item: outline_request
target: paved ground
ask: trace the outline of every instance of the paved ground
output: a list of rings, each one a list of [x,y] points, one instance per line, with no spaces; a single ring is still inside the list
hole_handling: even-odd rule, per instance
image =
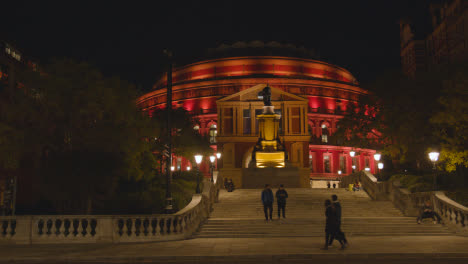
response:
[[[209,262],[234,263],[238,262],[269,263],[300,263],[319,258],[325,262],[341,260],[346,260],[350,263],[362,263],[374,259],[380,259],[385,263],[405,263],[404,260],[413,260],[407,263],[418,263],[418,261],[429,260],[434,262],[424,262],[424,263],[440,263],[436,261],[443,261],[441,263],[468,263],[468,237],[450,236],[424,236],[378,237],[364,237],[350,238],[350,247],[342,251],[336,245],[327,251],[320,249],[323,244],[322,239],[317,237],[299,238],[199,238],[182,241],[132,244],[78,245],[66,245],[0,246],[0,263],[107,263],[111,262],[124,263],[175,262],[180,263]]]

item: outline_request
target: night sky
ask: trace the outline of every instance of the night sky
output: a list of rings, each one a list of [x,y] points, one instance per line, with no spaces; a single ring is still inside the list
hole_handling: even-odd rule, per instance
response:
[[[399,18],[409,17],[418,22],[428,20],[427,0],[314,1],[220,1],[127,1],[123,3],[115,1],[96,1],[89,3],[82,1],[63,1],[59,2],[41,1],[13,1],[9,4],[3,3],[0,18],[0,38],[11,43],[23,51],[24,55],[32,57],[44,63],[53,57],[69,57],[81,61],[87,61],[96,66],[107,75],[117,75],[148,90],[162,72],[162,49],[171,48],[179,58],[203,54],[206,49],[216,47],[223,43],[231,44],[237,41],[259,40],[293,44],[318,51],[322,60],[347,68],[363,83],[370,82],[383,72],[400,68],[399,43]]]

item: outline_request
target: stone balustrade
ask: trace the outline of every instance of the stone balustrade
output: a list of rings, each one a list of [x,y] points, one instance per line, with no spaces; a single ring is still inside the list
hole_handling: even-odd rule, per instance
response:
[[[0,216],[0,244],[36,244],[59,243],[111,243],[130,242],[163,241],[186,239],[192,235],[209,215],[212,208],[212,203],[216,202],[219,191],[222,185],[222,179],[218,180],[216,172],[215,182],[211,183],[208,179],[204,181],[202,194],[194,194],[191,201],[185,208],[173,214],[141,215],[121,215],[117,216],[95,215],[50,215],[28,216]]]
[[[444,221],[445,224],[453,229],[458,233],[464,235],[468,235],[468,208],[459,204],[455,202],[449,198],[442,192],[438,191],[432,196],[433,200],[434,208],[439,214]]]
[[[441,191],[435,192],[420,192],[412,193],[407,189],[401,187],[398,181],[378,182],[376,178],[370,173],[365,171],[361,171],[342,178],[340,183],[340,187],[347,188],[349,184],[353,184],[356,180],[360,182],[362,187],[373,200],[391,200],[396,207],[406,216],[411,216],[416,217],[421,213],[421,209],[425,201],[430,200],[434,206],[434,210],[440,215],[449,228],[458,233],[464,235],[468,235],[468,208],[457,203],[449,198]]]

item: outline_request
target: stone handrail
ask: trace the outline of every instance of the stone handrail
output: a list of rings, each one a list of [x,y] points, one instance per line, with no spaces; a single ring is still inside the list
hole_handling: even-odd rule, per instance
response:
[[[449,198],[442,192],[420,192],[412,193],[407,189],[401,187],[398,181],[378,182],[376,178],[370,173],[365,171],[361,171],[342,178],[340,183],[340,187],[347,188],[349,184],[353,184],[357,179],[361,184],[362,188],[366,191],[373,200],[391,200],[396,207],[406,216],[418,217],[421,212],[421,209],[425,201],[430,200],[434,206],[434,210],[438,213],[450,229],[462,235],[468,235],[468,208],[457,203]]]
[[[468,208],[455,202],[449,198],[442,192],[439,191],[434,193],[432,197],[435,211],[439,213],[445,224],[458,233],[464,235],[468,235]]]
[[[357,180],[361,185],[361,186],[368,194],[373,200],[388,200],[387,196],[385,192],[385,184],[382,182],[378,182],[376,178],[370,173],[366,171],[362,170],[362,171],[357,172],[341,178],[340,187],[344,188],[348,188],[349,184],[354,184]]]
[[[183,209],[173,214],[141,215],[121,215],[117,216],[95,215],[49,215],[27,216],[0,216],[0,244],[36,244],[59,243],[110,243],[156,241],[165,241],[185,239],[191,236],[208,216],[212,207],[212,203],[216,202],[221,180],[213,183],[205,179],[202,194],[193,195],[191,202]]]

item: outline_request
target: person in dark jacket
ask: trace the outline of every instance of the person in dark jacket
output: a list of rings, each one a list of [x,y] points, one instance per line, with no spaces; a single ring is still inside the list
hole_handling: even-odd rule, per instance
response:
[[[285,217],[285,213],[286,199],[288,198],[288,194],[284,188],[284,184],[280,184],[280,186],[275,195],[277,200],[278,210],[278,218],[280,218],[281,212],[282,211],[283,218],[287,218]]]
[[[224,178],[224,187],[227,191],[228,187],[228,179],[226,178]]]
[[[232,180],[233,179],[229,179],[227,184],[227,188],[228,192],[232,192],[233,191],[235,187],[234,188],[234,184]]]
[[[335,209],[337,218],[337,222],[338,226],[337,227],[337,231],[336,236],[334,235],[332,235],[329,241],[329,246],[332,245],[333,241],[335,238],[343,240],[342,247],[347,247],[348,245],[348,243],[344,233],[341,229],[341,222],[342,208],[337,196],[336,194],[332,195],[332,205]]]
[[[326,218],[325,233],[325,245],[323,249],[326,250],[328,249],[329,242],[332,236],[336,236],[338,228],[338,222],[336,212],[336,210],[329,199],[328,198],[325,202],[325,214]],[[339,239],[340,243],[342,242]]]
[[[417,219],[417,223],[420,224],[421,224],[421,220],[425,218],[432,218],[434,222],[434,224],[439,223],[441,223],[441,217],[435,212],[434,211],[431,204],[429,200],[427,200],[423,206],[421,210],[421,214],[420,215]],[[436,221],[437,219],[437,223]]]
[[[264,208],[264,212],[266,220],[267,222],[269,218],[271,220],[272,220],[273,204],[274,200],[273,193],[271,189],[269,184],[265,184],[265,188],[262,192],[261,194],[261,198]],[[269,211],[269,215],[268,213],[267,211]]]

